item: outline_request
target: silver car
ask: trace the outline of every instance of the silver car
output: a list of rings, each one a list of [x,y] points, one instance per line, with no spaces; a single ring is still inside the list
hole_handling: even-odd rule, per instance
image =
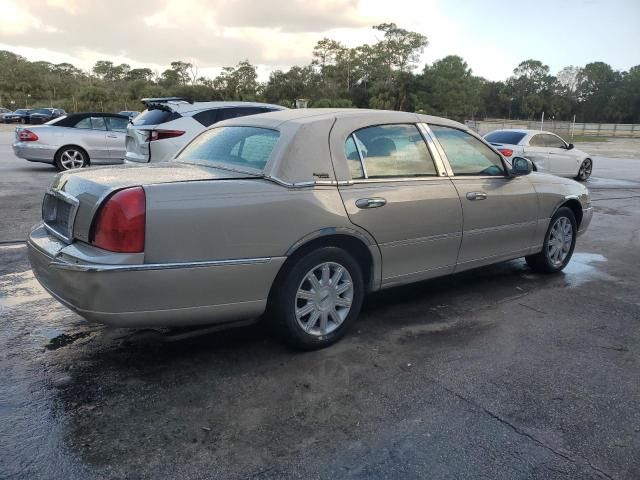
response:
[[[121,115],[105,113],[78,113],[57,118],[43,125],[33,126],[26,128],[16,127],[13,149],[16,156],[29,161],[53,164],[61,171],[77,169],[93,165],[115,164],[122,163],[125,155],[125,142],[126,130],[129,118]]]
[[[589,154],[578,149],[571,143],[567,143],[559,136],[551,132],[546,131],[519,129],[509,129],[505,130],[498,130],[488,133],[484,138],[489,142],[508,159],[513,156],[523,156],[532,161],[535,171],[551,173],[555,175],[573,178],[580,181],[586,181],[591,176],[593,168],[593,160]]]
[[[572,180],[534,172],[528,159],[514,158],[512,167],[483,139],[457,122],[412,113],[360,110],[307,109],[282,111],[225,121],[203,132],[179,152],[174,161],[141,167],[127,166],[60,173],[43,200],[43,224],[32,230],[28,242],[31,265],[38,281],[58,300],[87,319],[117,326],[137,327],[235,323],[259,317],[266,311],[274,326],[295,346],[306,349],[324,347],[339,339],[358,316],[365,293],[521,257],[537,272],[560,272],[570,261],[578,235],[588,227],[593,213],[587,188]]]

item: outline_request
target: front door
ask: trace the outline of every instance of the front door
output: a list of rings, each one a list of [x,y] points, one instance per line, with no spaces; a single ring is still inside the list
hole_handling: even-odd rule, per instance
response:
[[[125,143],[127,127],[129,120],[125,118],[115,117],[104,117],[107,123],[108,131],[106,136],[109,153],[110,158],[114,160],[123,160],[126,150]]]
[[[544,139],[548,149],[549,155],[549,160],[550,172],[557,175],[565,175],[575,176],[580,168],[577,159],[568,148],[568,145],[558,136],[551,134],[543,134]]]
[[[543,134],[534,134],[529,140],[528,145],[524,146],[524,156],[533,162],[538,171],[550,173],[548,148],[546,145]]]
[[[382,259],[382,286],[388,286],[453,272],[461,240],[462,220],[460,203],[457,193],[450,179],[437,170],[434,161],[416,124],[407,123],[362,128],[351,133],[346,140],[343,151],[332,153],[338,161],[346,160],[354,184],[340,186],[339,190],[350,220],[355,224],[367,230],[376,240],[380,248]],[[338,125],[333,131],[340,131],[342,126]]]
[[[533,244],[537,221],[537,195],[532,185],[527,177],[507,177],[501,157],[480,140],[464,131],[449,127],[430,125],[431,130],[442,148],[453,174],[452,181],[456,188],[461,201],[464,220],[462,242],[456,270],[460,270],[526,254]]]

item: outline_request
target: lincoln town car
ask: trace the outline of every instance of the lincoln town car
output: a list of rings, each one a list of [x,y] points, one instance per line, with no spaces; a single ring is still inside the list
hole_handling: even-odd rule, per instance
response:
[[[522,257],[536,272],[559,273],[570,261],[578,236],[588,227],[593,213],[587,188],[572,180],[533,171],[529,159],[513,156],[508,163],[490,144],[463,125],[449,120],[415,113],[346,109],[308,109],[281,111],[233,119],[213,125],[181,149],[171,161],[141,167],[129,165],[59,173],[43,200],[43,222],[29,234],[29,257],[36,278],[53,297],[88,320],[116,326],[139,327],[233,324],[263,317],[290,344],[303,349],[326,347],[342,337],[358,316],[365,296],[374,291]]]

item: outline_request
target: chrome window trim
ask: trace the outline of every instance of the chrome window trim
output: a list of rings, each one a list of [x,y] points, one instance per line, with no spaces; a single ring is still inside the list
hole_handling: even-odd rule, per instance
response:
[[[448,158],[445,163],[446,156],[441,155],[439,147],[439,143],[437,143],[434,135],[427,124],[423,122],[417,124],[418,128],[424,139],[430,152],[436,166],[439,176],[452,176],[453,173],[448,163]],[[442,151],[443,155],[444,151]]]
[[[54,190],[50,189],[45,193],[52,196],[57,197],[71,204],[70,224],[69,227],[70,236],[66,236],[51,226],[46,223],[44,213],[44,200],[43,198],[42,211],[42,218],[45,229],[55,237],[63,241],[68,244],[73,241],[73,234],[76,216],[79,206],[79,200],[76,198],[60,190]]]
[[[420,176],[416,177],[381,177],[362,179],[353,180],[348,184],[357,184],[378,183],[401,182],[431,181],[440,181],[449,177],[439,176]]]
[[[160,263],[138,264],[109,265],[101,264],[78,264],[59,261],[53,261],[49,263],[50,267],[63,270],[86,272],[119,272],[138,271],[161,270],[218,266],[250,265],[257,264],[270,263],[273,257],[258,257],[256,258],[249,258],[226,260],[202,261]]]
[[[354,142],[358,153],[361,165],[363,171],[364,179],[365,179],[369,178],[367,170],[366,165],[363,158],[364,158],[358,142],[359,142],[359,140],[355,132],[352,132],[351,137],[353,137]],[[353,176],[351,179],[355,181],[356,180],[361,180],[359,179],[353,179]]]

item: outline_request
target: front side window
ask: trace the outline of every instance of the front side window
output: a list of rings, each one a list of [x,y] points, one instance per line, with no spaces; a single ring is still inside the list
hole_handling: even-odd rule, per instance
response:
[[[535,135],[529,140],[529,145],[533,147],[546,147],[543,135],[537,134],[539,135]]]
[[[254,170],[263,170],[279,137],[279,131],[264,128],[237,126],[230,126],[210,129],[202,133],[181,152],[176,160],[182,162],[216,166],[242,167]]]
[[[109,129],[113,131],[126,132],[129,120],[125,118],[113,117],[107,117],[107,121],[109,125]]]
[[[394,125],[381,125],[364,128],[353,133],[349,138],[358,145],[366,173],[366,178],[407,177],[436,176],[437,172],[432,158],[425,142],[416,126],[412,124],[396,124]],[[352,157],[355,144],[345,146],[347,158]],[[353,175],[357,170],[355,163],[350,169]]]
[[[431,125],[430,127],[436,138],[442,147],[455,175],[471,175],[504,176],[504,167],[499,155],[478,139],[466,132],[454,128]]]
[[[555,148],[565,148],[566,146],[565,142],[560,138],[555,135],[545,134],[543,135],[546,147]]]

